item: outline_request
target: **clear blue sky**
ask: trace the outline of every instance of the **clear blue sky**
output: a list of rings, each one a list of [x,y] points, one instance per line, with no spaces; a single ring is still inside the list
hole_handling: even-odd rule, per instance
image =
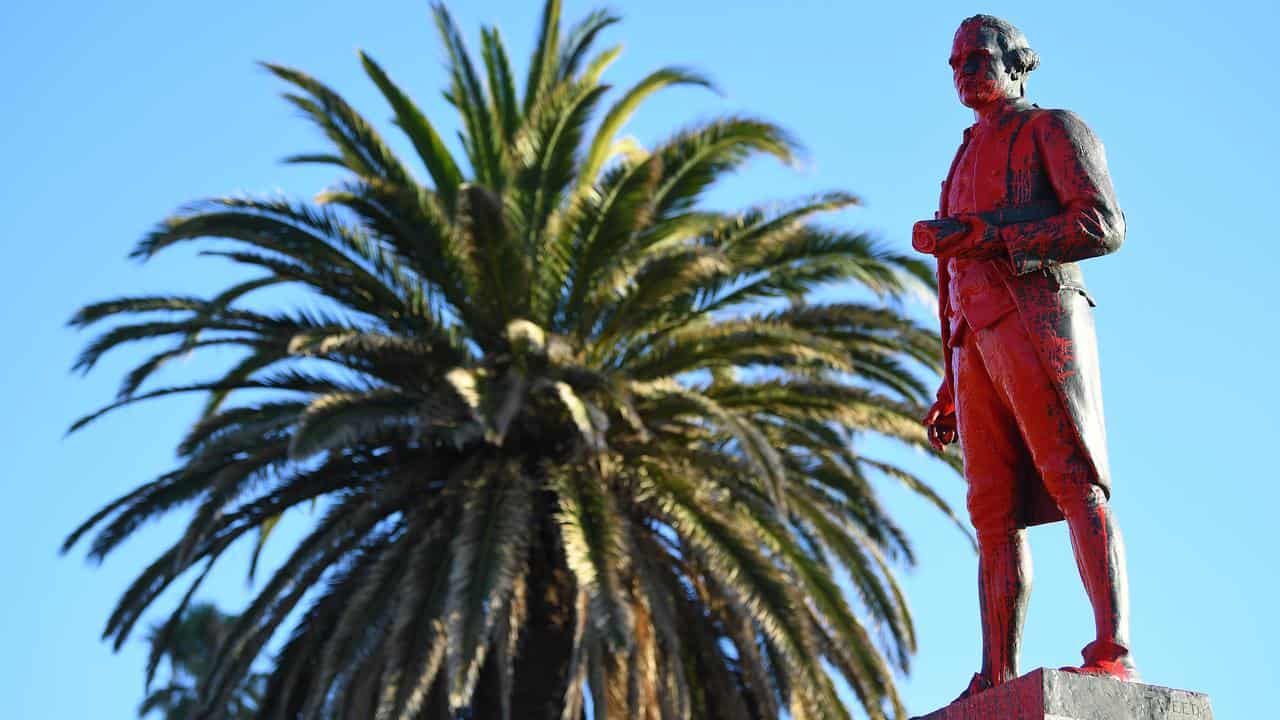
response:
[[[1129,543],[1137,657],[1149,682],[1210,692],[1220,718],[1260,718],[1274,713],[1273,687],[1280,681],[1276,539],[1280,493],[1275,463],[1280,249],[1275,220],[1280,118],[1274,35],[1280,16],[1273,2],[1173,2],[949,3],[770,1],[648,0],[613,4],[627,19],[607,34],[628,49],[606,78],[625,86],[660,64],[689,64],[714,76],[725,96],[678,89],[647,106],[629,130],[644,142],[713,112],[759,112],[791,129],[809,148],[809,163],[799,171],[758,163],[716,195],[717,202],[737,204],[837,188],[860,193],[867,206],[837,218],[906,248],[912,221],[932,215],[942,174],[971,116],[953,98],[946,58],[957,21],[979,10],[1008,17],[1025,31],[1044,61],[1029,85],[1033,101],[1078,111],[1104,141],[1130,235],[1119,253],[1083,266],[1096,298],[1117,510]],[[6,3],[0,11],[1,42],[0,239],[3,243],[2,467],[0,638],[0,717],[28,719],[129,718],[142,694],[142,640],[114,655],[96,639],[121,588],[183,523],[177,516],[150,528],[99,569],[55,552],[65,532],[105,501],[169,468],[176,439],[196,411],[193,403],[173,399],[118,415],[68,440],[62,432],[75,417],[110,399],[129,356],[112,357],[85,380],[68,371],[83,341],[63,324],[78,305],[109,296],[154,291],[209,291],[229,279],[223,266],[178,255],[140,268],[124,256],[153,222],[188,200],[236,191],[313,194],[334,178],[326,172],[281,166],[278,157],[321,148],[321,139],[276,96],[280,86],[252,63],[261,59],[293,64],[333,84],[393,136],[387,109],[360,70],[354,49],[366,48],[437,117],[443,117],[441,53],[423,0],[389,0],[361,5],[327,0],[201,3],[118,1],[107,3]],[[965,683],[978,662],[974,556],[963,537],[919,501],[886,488],[922,559],[907,581],[922,645],[904,689],[909,708],[918,713],[947,702]],[[1032,532],[1037,567],[1023,667],[1074,663],[1092,627],[1061,524]],[[479,22],[497,22],[520,59],[532,43],[539,1],[465,0],[452,8],[474,46]],[[208,595],[232,611],[245,599],[244,562],[230,557]],[[959,506],[962,481],[914,459]],[[566,0],[566,17],[576,19],[596,3]]]

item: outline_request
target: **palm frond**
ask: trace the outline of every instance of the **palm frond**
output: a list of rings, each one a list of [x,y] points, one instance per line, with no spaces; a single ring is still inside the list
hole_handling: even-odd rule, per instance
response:
[[[696,72],[685,68],[667,67],[653,72],[625,93],[608,111],[592,139],[578,177],[583,186],[595,182],[596,176],[603,167],[609,150],[617,133],[647,98],[665,88],[680,85],[690,85],[714,88],[710,81]]]
[[[525,87],[524,102],[524,115],[529,115],[532,109],[540,102],[544,87],[551,85],[551,80],[557,73],[556,63],[558,59],[561,4],[560,0],[545,0],[542,16]]]
[[[493,631],[511,598],[529,540],[531,513],[531,487],[527,477],[510,461],[497,461],[469,480],[460,528],[451,545],[450,554],[453,558],[449,578],[449,591],[445,601],[445,618],[452,641],[446,651],[445,663],[448,671],[450,707],[468,707]]]
[[[571,28],[562,45],[558,63],[558,81],[564,82],[573,78],[589,52],[592,44],[601,31],[621,21],[620,17],[607,10],[599,9],[591,12]]]
[[[428,119],[412,100],[392,81],[381,67],[368,55],[361,51],[360,56],[366,72],[378,87],[393,109],[396,123],[407,135],[435,184],[435,191],[441,198],[445,208],[451,212],[455,205],[458,189],[463,181],[462,174],[448,149]]]
[[[411,176],[369,123],[337,93],[319,81],[298,70],[277,64],[262,63],[263,68],[301,90],[305,95],[286,93],[285,98],[297,107],[319,127],[334,145],[346,168],[360,176],[384,178],[392,182],[405,183],[411,181]]]
[[[485,94],[461,34],[445,6],[438,2],[433,4],[433,12],[439,32],[448,55],[451,84],[448,97],[461,113],[467,130],[467,146],[476,180],[491,187],[500,188],[504,185],[504,175],[502,171],[493,117],[486,99]]]

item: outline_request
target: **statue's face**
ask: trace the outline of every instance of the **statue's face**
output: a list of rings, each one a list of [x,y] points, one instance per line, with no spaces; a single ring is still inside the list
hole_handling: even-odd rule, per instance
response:
[[[974,23],[960,28],[956,33],[949,62],[953,72],[953,80],[961,102],[968,107],[977,108],[1002,99],[1020,97],[1022,77],[1006,65],[998,40],[998,34],[994,29]]]

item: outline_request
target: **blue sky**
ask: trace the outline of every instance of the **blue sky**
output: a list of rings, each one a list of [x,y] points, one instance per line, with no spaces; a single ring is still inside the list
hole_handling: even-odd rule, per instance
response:
[[[1117,512],[1129,542],[1136,654],[1148,682],[1210,692],[1219,718],[1263,717],[1280,674],[1275,527],[1280,491],[1275,465],[1278,243],[1275,220],[1280,115],[1273,33],[1280,16],[1274,3],[1107,2],[867,3],[647,0],[612,4],[626,19],[605,38],[628,48],[606,77],[624,87],[661,64],[690,65],[713,76],[724,95],[677,89],[649,104],[628,129],[643,143],[717,112],[749,112],[776,120],[805,142],[809,158],[800,170],[756,163],[712,198],[725,206],[841,188],[861,195],[866,206],[831,219],[906,248],[912,221],[932,215],[940,179],[971,115],[955,101],[945,60],[957,21],[979,10],[1003,16],[1021,26],[1043,59],[1028,88],[1033,102],[1078,111],[1104,141],[1130,234],[1119,254],[1084,264],[1097,309]],[[177,438],[196,411],[194,402],[170,400],[124,412],[66,440],[62,433],[73,419],[111,398],[131,355],[110,357],[86,379],[68,372],[83,341],[64,322],[83,303],[123,293],[212,291],[232,277],[223,265],[178,254],[143,267],[124,258],[148,226],[189,200],[237,191],[312,195],[334,179],[328,172],[282,166],[279,157],[320,148],[322,140],[276,96],[281,87],[253,63],[266,59],[296,66],[334,85],[392,136],[388,109],[360,70],[354,49],[365,48],[446,127],[440,50],[423,0],[389,0],[361,5],[320,0],[204,4],[119,0],[110,3],[6,4],[0,11],[3,112],[0,121],[4,333],[0,541],[5,592],[0,598],[0,714],[7,718],[128,718],[142,695],[143,642],[136,638],[115,655],[97,639],[115,598],[131,578],[183,524],[180,516],[156,523],[98,569],[56,553],[62,537],[94,508],[170,467]],[[901,683],[910,710],[925,712],[953,698],[979,663],[974,555],[961,535],[922,502],[886,486],[886,496],[915,540],[921,563],[906,579],[922,643],[912,674]],[[1061,524],[1032,531],[1037,573],[1022,662],[1025,669],[1075,663],[1092,625]],[[451,8],[474,46],[480,21],[498,23],[514,56],[523,58],[533,40],[538,1],[468,0]],[[231,610],[246,598],[246,553],[227,559],[208,596]],[[962,481],[920,457],[910,460],[960,507]],[[577,19],[596,3],[566,0],[566,18]],[[288,542],[268,545],[268,565]],[[306,523],[293,517],[283,536]]]

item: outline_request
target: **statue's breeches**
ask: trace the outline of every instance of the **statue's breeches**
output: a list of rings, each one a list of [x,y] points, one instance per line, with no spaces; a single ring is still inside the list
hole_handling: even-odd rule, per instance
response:
[[[979,539],[1005,537],[1024,525],[1033,494],[1045,492],[1066,516],[1081,505],[1097,503],[1103,496],[1097,486],[1097,476],[1084,450],[1058,392],[1048,376],[1017,312],[981,330],[963,329],[963,336],[951,351],[955,376],[956,412],[968,491],[967,506]]]

